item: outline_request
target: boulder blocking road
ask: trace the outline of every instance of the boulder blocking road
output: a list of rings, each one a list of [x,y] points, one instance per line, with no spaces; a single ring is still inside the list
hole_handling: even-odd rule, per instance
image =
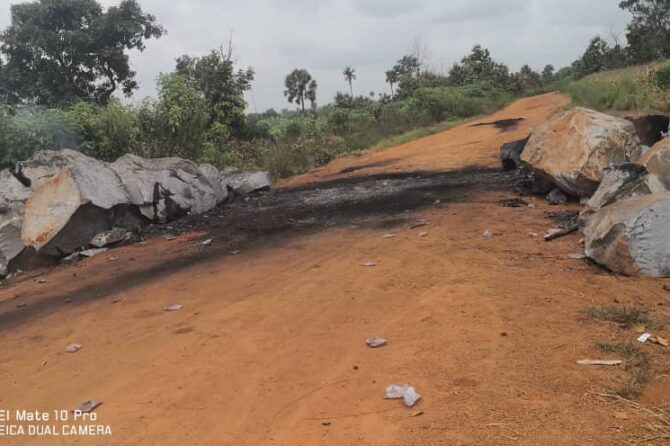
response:
[[[0,409],[49,411],[72,408],[89,399],[104,403],[95,410],[98,422],[112,427],[112,436],[18,438],[4,437],[1,444],[14,445],[390,445],[619,445],[645,438],[645,415],[598,397],[627,376],[623,368],[583,367],[575,362],[586,358],[611,359],[594,347],[597,341],[629,342],[632,332],[584,318],[584,309],[593,305],[642,304],[654,309],[661,319],[669,317],[670,297],[659,279],[620,277],[568,255],[581,250],[578,233],[547,243],[539,236],[552,226],[546,212],[582,210],[578,204],[550,206],[545,200],[523,197],[535,207],[503,207],[499,200],[512,197],[512,174],[502,172],[498,156],[501,144],[521,139],[570,102],[565,96],[549,94],[517,101],[494,115],[397,147],[337,160],[313,172],[283,181],[275,191],[250,197],[170,225],[177,237],[151,237],[147,242],[114,249],[78,264],[27,273],[0,288],[0,374],[3,378]],[[651,349],[652,363],[661,369],[644,388],[638,401],[652,406],[667,403],[670,387],[667,353]],[[423,398],[413,409],[383,396],[391,383],[411,384]],[[372,350],[364,342],[375,335],[390,340],[387,346]],[[85,347],[71,354],[64,348],[74,342]],[[497,121],[514,122],[508,126],[486,125]],[[161,310],[183,304],[179,311]]]

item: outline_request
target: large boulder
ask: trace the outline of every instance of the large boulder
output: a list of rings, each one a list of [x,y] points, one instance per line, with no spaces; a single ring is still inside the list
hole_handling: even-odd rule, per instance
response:
[[[656,175],[665,186],[670,189],[670,138],[665,138],[657,143],[638,160],[638,163],[644,166],[649,173]]]
[[[145,159],[138,156],[129,154],[122,157],[109,165],[112,170],[116,172],[125,186],[129,195],[131,204],[137,206],[142,214],[151,221],[158,222],[170,221],[188,214],[198,214],[203,213],[215,207],[220,200],[220,196],[207,178],[194,162],[178,158]]]
[[[221,172],[214,166],[210,164],[203,164],[199,166],[200,170],[205,176],[208,180],[212,186],[217,196],[217,203],[221,203],[227,200],[229,195],[227,186],[223,179]]]
[[[521,155],[521,159],[539,173],[568,194],[579,197],[587,197],[593,195],[601,180],[604,169],[609,165],[635,161],[640,157],[642,148],[633,124],[629,121],[580,107],[576,107],[556,115],[534,131]]]
[[[57,174],[42,183],[33,193],[26,203],[22,229],[22,238],[25,245],[34,248],[38,254],[57,257],[66,255],[87,246],[90,240],[97,234],[108,229],[117,223],[127,222],[126,214],[131,212],[129,196],[118,175],[103,162],[87,157],[70,160],[69,164],[62,167]]]
[[[8,272],[9,265],[13,259],[19,256],[25,247],[21,239],[21,226],[23,215],[24,206],[31,193],[31,189],[22,183],[8,170],[2,170],[0,173],[0,277],[5,276]]]
[[[670,206],[670,193],[665,192],[639,196],[623,199],[601,209],[592,215],[584,232],[585,238],[585,252],[588,257],[612,271],[628,275],[643,275],[657,277],[670,277]]]
[[[269,190],[271,187],[272,182],[270,173],[266,171],[245,172],[235,168],[227,168],[222,173],[222,179],[221,181],[237,195],[245,196],[254,192]]]
[[[647,170],[644,166],[634,163],[626,163],[619,165],[615,165],[605,168],[602,181],[596,191],[586,204],[582,214],[589,214],[597,211],[604,207],[626,198],[663,192],[668,191],[656,174],[648,174]]]

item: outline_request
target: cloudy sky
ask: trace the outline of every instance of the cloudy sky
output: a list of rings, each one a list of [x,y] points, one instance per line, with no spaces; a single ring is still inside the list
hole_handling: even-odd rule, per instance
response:
[[[284,76],[295,67],[307,68],[319,83],[319,104],[330,102],[335,93],[347,89],[341,73],[346,65],[355,67],[358,78],[354,85],[355,94],[388,91],[383,74],[404,54],[408,54],[419,41],[428,50],[430,64],[435,71],[446,71],[478,42],[488,47],[495,58],[516,69],[526,62],[538,70],[549,63],[559,67],[568,64],[582,53],[590,38],[596,34],[608,36],[613,32],[622,35],[630,16],[617,8],[618,1],[610,0],[168,0],[139,0],[144,10],[155,15],[168,31],[168,35],[156,41],[149,41],[144,53],[132,53],[131,60],[141,86],[133,100],[155,94],[155,78],[161,72],[172,71],[176,57],[183,54],[200,55],[226,42],[232,31],[236,58],[241,65],[254,67],[256,75],[253,91],[248,94],[249,111],[262,111],[270,107],[278,109],[290,107],[283,95]],[[0,29],[9,24],[9,4],[20,0],[0,0]],[[119,0],[101,0],[102,5],[115,5]]]

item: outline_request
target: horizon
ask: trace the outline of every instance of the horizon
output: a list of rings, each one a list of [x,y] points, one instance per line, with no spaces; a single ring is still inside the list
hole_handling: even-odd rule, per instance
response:
[[[435,0],[368,0],[324,1],[308,0],[286,1],[255,0],[241,4],[227,0],[220,2],[212,0],[182,1],[167,6],[159,0],[138,0],[144,11],[153,14],[168,32],[163,38],[147,40],[145,52],[130,51],[130,61],[140,87],[125,102],[137,103],[146,97],[156,97],[156,76],[174,69],[176,58],[182,55],[200,56],[226,43],[231,32],[235,58],[239,68],[253,67],[256,73],[251,92],[246,93],[247,113],[262,112],[270,108],[296,110],[297,106],[288,103],[283,93],[285,76],[295,68],[306,68],[319,83],[317,102],[320,107],[332,102],[336,92],[349,92],[342,71],[346,65],[356,69],[355,96],[390,92],[384,73],[418,44],[428,51],[427,65],[435,72],[445,73],[477,44],[487,47],[495,59],[516,72],[524,63],[539,71],[549,63],[558,69],[569,64],[581,55],[594,35],[609,38],[613,32],[623,43],[625,27],[631,16],[611,2],[605,1],[512,0],[503,5],[500,1],[484,0],[477,3],[460,0],[444,4]],[[5,29],[10,23],[10,4],[0,12],[0,28]],[[120,0],[101,0],[104,8],[117,4]],[[286,23],[297,23],[289,31]]]

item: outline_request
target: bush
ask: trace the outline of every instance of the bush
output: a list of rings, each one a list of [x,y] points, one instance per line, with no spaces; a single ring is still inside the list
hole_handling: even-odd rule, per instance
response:
[[[56,150],[64,148],[78,149],[81,143],[81,136],[78,128],[66,112],[58,109],[49,109],[28,107],[17,110],[6,107],[0,109],[0,157],[4,165],[28,158],[37,151],[44,150]]]
[[[122,105],[118,100],[114,99],[105,106],[98,106],[87,103],[81,102],[72,107],[69,113],[73,121],[77,123],[83,139],[82,151],[90,156],[107,161],[112,161],[127,153],[141,153],[140,130],[137,113],[133,107]]]
[[[657,67],[656,71],[653,77],[654,84],[661,89],[665,91],[670,91],[670,62],[666,62]]]

